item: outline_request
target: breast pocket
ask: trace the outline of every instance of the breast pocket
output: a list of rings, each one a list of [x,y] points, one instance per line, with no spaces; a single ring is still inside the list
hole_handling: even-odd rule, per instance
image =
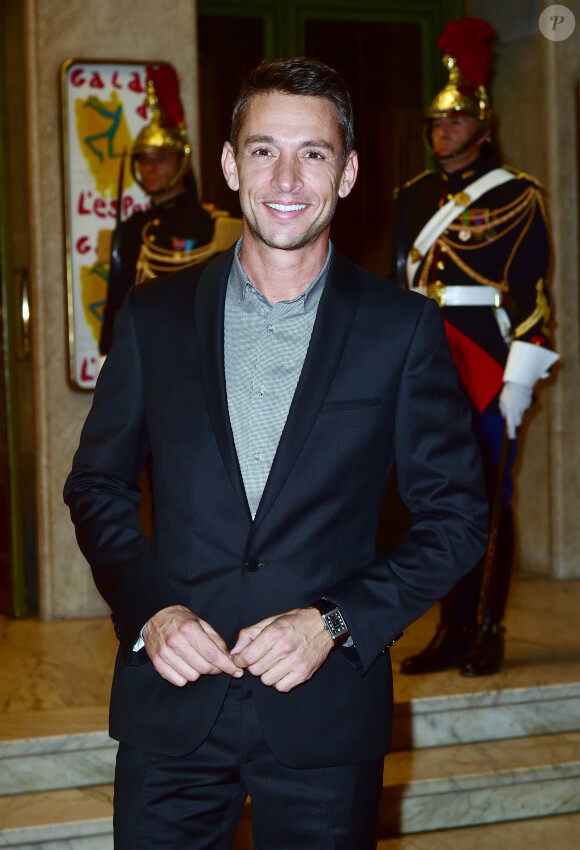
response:
[[[321,408],[321,413],[327,413],[345,411],[353,411],[379,407],[382,401],[382,398],[364,398],[362,399],[349,399],[337,401],[332,401],[324,403]]]

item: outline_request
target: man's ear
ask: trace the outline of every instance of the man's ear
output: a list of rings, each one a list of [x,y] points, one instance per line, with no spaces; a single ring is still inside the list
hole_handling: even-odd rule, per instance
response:
[[[481,135],[477,140],[475,144],[480,147],[491,138],[491,127],[488,123]]]
[[[356,180],[358,172],[358,155],[355,150],[351,150],[347,157],[340,180],[338,192],[339,197],[344,198],[351,192]]]
[[[239,188],[239,181],[237,167],[234,152],[232,146],[229,142],[225,142],[223,148],[221,160],[222,168],[227,184],[233,191],[237,191]]]

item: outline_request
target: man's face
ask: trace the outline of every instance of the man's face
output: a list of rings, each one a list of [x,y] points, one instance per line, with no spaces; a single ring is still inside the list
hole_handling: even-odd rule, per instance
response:
[[[431,144],[436,157],[445,160],[460,151],[464,154],[471,151],[477,155],[479,146],[487,135],[487,128],[482,126],[481,122],[471,115],[463,113],[457,113],[449,116],[433,118],[431,122]]]
[[[135,157],[137,165],[145,191],[154,197],[165,192],[178,171],[181,164],[181,155],[176,150],[169,148],[158,148],[139,153]]]
[[[333,105],[326,98],[269,92],[257,95],[250,101],[240,129],[237,157],[229,143],[225,143],[222,158],[224,174],[231,189],[238,190],[245,223],[244,235],[274,249],[295,250],[327,237],[338,197],[346,197],[354,184],[358,167],[356,152],[351,150],[343,167],[341,138]]]

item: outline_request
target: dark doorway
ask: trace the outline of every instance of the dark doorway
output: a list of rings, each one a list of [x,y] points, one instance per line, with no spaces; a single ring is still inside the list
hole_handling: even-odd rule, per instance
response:
[[[232,107],[242,83],[251,69],[258,65],[264,56],[264,29],[262,18],[209,15],[200,15],[198,26],[199,72],[200,88],[202,200],[230,212],[233,216],[241,217],[238,195],[230,190],[224,179],[220,163],[223,143],[228,137]]]
[[[351,21],[307,20],[305,30],[306,54],[325,62],[340,71],[350,91],[355,115],[355,146],[359,155],[359,175],[352,193],[346,203],[339,203],[330,234],[340,248],[355,262],[381,275],[386,275],[390,269],[393,222],[393,189],[423,169],[424,153],[421,134],[422,120],[422,80],[421,29],[418,24]]]

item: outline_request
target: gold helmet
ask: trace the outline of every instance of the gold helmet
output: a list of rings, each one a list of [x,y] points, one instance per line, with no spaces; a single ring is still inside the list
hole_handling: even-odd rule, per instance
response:
[[[443,63],[450,73],[447,84],[436,96],[426,112],[425,139],[430,149],[430,120],[437,117],[446,117],[454,113],[461,112],[469,114],[485,124],[489,121],[491,114],[491,107],[488,93],[486,88],[493,61],[492,52],[496,34],[488,22],[478,18],[467,17],[457,21],[452,21],[447,24],[438,41],[439,49],[444,52]]]
[[[134,179],[144,189],[138,163],[139,154],[166,148],[176,151],[181,159],[179,167],[165,188],[171,188],[182,178],[190,167],[191,147],[187,138],[183,109],[179,95],[179,86],[176,73],[171,65],[147,66],[147,105],[151,120],[137,135],[131,151],[131,168]]]

